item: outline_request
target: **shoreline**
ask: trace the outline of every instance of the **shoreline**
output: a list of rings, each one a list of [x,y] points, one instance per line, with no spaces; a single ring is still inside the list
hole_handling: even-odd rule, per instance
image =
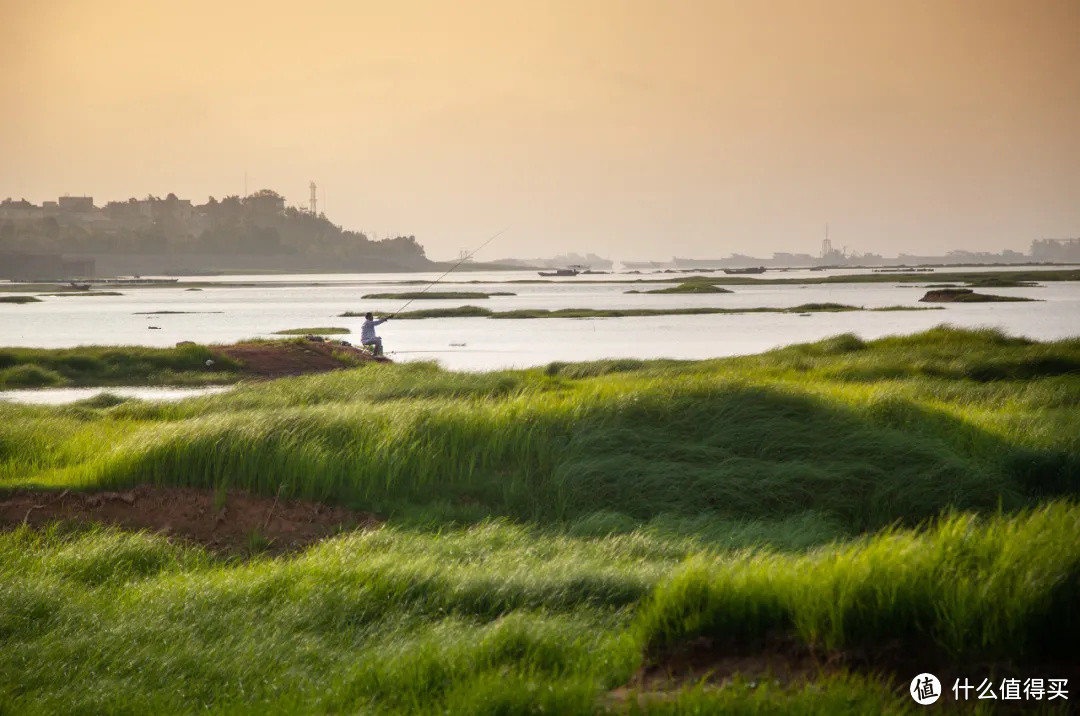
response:
[[[737,275],[698,275],[691,271],[663,275],[637,274],[609,274],[628,277],[606,280],[583,278],[570,278],[558,280],[536,278],[491,280],[442,280],[439,285],[500,284],[572,284],[625,285],[698,283],[717,286],[754,285],[808,285],[846,283],[888,283],[919,284],[945,282],[966,283],[975,278],[1015,282],[1037,282],[1080,281],[1080,268],[1059,268],[1035,269],[1028,267],[1009,270],[993,269],[956,272],[905,273],[901,272],[839,274],[824,276],[765,278]],[[96,289],[108,287],[129,290],[148,289],[322,287],[344,287],[378,285],[425,285],[432,282],[425,280],[377,280],[348,279],[339,281],[236,281],[220,282],[200,280],[186,281],[166,281],[143,284],[123,284],[89,281]],[[0,293],[58,292],[77,294],[78,290],[66,286],[66,282],[0,282]],[[434,273],[429,271],[385,273]],[[317,276],[322,274],[295,274]]]

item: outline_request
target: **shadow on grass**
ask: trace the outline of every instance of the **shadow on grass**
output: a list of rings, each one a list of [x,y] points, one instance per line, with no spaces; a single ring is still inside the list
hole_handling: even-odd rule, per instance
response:
[[[83,465],[83,475],[97,486],[121,487],[148,481],[160,484],[239,488],[270,495],[283,486],[284,495],[335,502],[428,528],[474,523],[496,515],[540,525],[563,524],[588,532],[589,519],[601,526],[593,531],[615,533],[650,524],[677,532],[709,531],[695,519],[715,519],[727,524],[800,519],[811,513],[821,520],[820,535],[854,534],[895,524],[915,525],[949,508],[971,511],[1015,510],[1043,497],[1078,494],[1080,460],[1070,453],[1015,444],[954,417],[893,396],[862,410],[775,389],[711,386],[701,380],[698,388],[679,392],[649,391],[594,398],[571,409],[524,405],[512,411],[463,403],[451,409],[381,414],[360,406],[349,412],[322,410],[268,412],[255,421],[248,412],[217,414],[213,420],[175,422]]]

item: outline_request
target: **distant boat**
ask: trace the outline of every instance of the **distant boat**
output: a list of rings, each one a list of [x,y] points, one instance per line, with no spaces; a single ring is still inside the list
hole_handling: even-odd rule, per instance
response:
[[[554,277],[558,276],[567,277],[576,276],[582,273],[592,273],[588,266],[578,265],[572,265],[566,268],[559,268],[554,271],[541,271],[537,273],[541,276],[548,277]]]
[[[142,285],[146,286],[168,284],[174,284],[179,282],[179,278],[154,279],[135,276],[135,277],[100,279],[97,281],[102,284],[119,285]]]
[[[935,268],[921,267],[893,267],[889,268],[884,268],[872,269],[872,273],[925,273],[934,272]]]
[[[766,268],[762,266],[757,267],[739,268],[724,268],[723,270],[725,274],[761,274],[765,272]]]

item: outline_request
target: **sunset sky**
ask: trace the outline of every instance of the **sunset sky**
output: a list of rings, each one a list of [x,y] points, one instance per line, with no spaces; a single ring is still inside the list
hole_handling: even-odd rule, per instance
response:
[[[273,189],[306,206],[310,179],[325,189],[325,210],[335,223],[372,234],[415,234],[436,260],[475,246],[506,224],[512,227],[479,258],[593,251],[615,258],[719,257],[731,253],[818,252],[826,221],[835,244],[884,254],[1026,248],[1032,238],[1080,236],[1080,0],[584,0],[217,2],[0,0],[0,195],[40,202],[63,194],[92,195],[97,202],[171,193],[199,202],[245,190]]]

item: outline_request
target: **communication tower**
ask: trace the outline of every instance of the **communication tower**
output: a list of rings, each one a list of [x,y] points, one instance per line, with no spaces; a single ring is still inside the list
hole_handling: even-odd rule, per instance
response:
[[[829,258],[833,254],[833,250],[831,242],[829,238],[828,224],[826,224],[825,231],[825,237],[822,243],[821,254],[821,258],[824,259]]]
[[[310,185],[310,190],[309,209],[312,216],[317,216],[317,186],[315,182],[311,180]]]

